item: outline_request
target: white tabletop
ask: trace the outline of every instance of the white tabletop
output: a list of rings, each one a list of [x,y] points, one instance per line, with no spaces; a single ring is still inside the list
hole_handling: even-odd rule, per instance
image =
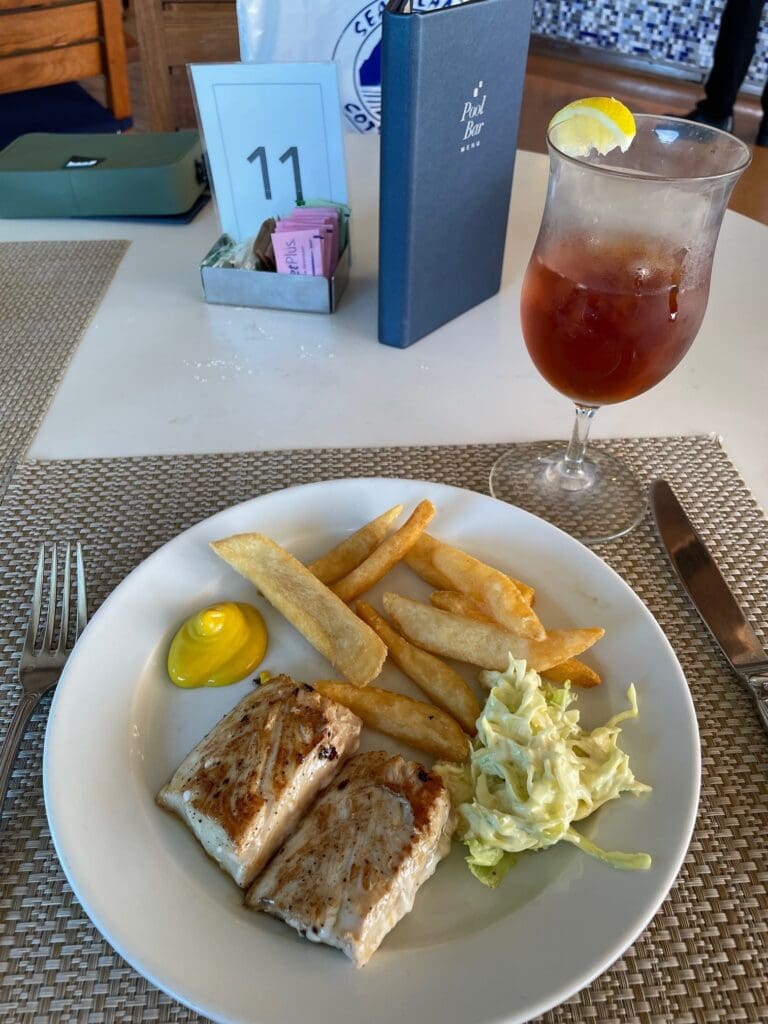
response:
[[[527,152],[518,153],[510,215],[503,284],[500,294],[404,351],[384,347],[376,341],[376,287],[378,148],[374,137],[349,136],[347,149],[353,224],[353,278],[335,316],[208,306],[202,300],[198,264],[219,232],[212,206],[187,227],[77,221],[0,221],[0,240],[128,238],[132,243],[71,364],[28,455],[53,459],[305,447],[469,443],[525,440],[568,436],[572,414],[568,401],[551,389],[533,368],[522,341],[518,311],[522,275],[536,235],[545,196],[547,159]],[[728,212],[720,237],[707,316],[692,350],[674,373],[648,394],[598,413],[593,438],[713,433],[721,436],[730,456],[763,508],[768,508],[768,279],[768,228]]]

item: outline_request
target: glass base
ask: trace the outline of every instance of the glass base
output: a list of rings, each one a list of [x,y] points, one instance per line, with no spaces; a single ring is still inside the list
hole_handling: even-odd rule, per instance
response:
[[[564,464],[565,442],[547,442],[520,446],[506,453],[497,460],[490,473],[490,492],[494,497],[516,505],[539,516],[588,545],[598,544],[624,535],[633,529],[645,516],[645,496],[638,480],[622,460],[591,445],[581,471],[573,472]]]

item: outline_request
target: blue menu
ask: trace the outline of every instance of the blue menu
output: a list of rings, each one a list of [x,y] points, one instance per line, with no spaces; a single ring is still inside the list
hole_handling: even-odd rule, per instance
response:
[[[499,291],[520,110],[530,29],[532,0],[471,0],[461,5],[421,13],[405,0],[390,0],[383,16],[379,304],[379,341],[403,348]]]

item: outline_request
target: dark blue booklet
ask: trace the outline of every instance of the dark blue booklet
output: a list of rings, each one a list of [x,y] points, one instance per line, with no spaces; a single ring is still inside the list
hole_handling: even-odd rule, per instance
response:
[[[390,0],[383,14],[379,285],[379,341],[403,348],[496,293],[500,285],[520,109],[530,31],[532,0],[467,0],[462,5],[412,12],[409,0]]]

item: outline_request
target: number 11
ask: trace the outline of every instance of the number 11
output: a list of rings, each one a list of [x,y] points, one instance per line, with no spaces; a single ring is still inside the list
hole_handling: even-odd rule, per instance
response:
[[[292,146],[279,158],[281,163],[285,163],[288,159],[292,160],[297,203],[302,203],[304,198],[303,192],[298,154],[298,150],[296,146]]]
[[[298,150],[297,146],[290,146],[279,158],[280,162],[284,164],[290,159],[292,163],[297,203],[302,203],[304,199]],[[265,199],[272,200],[272,191],[266,150],[265,146],[259,146],[247,157],[248,163],[260,162]]]
[[[248,162],[252,163],[258,160],[260,161],[264,188],[265,199],[270,200],[272,199],[271,185],[267,163],[266,150],[264,146],[260,146],[248,156]]]

